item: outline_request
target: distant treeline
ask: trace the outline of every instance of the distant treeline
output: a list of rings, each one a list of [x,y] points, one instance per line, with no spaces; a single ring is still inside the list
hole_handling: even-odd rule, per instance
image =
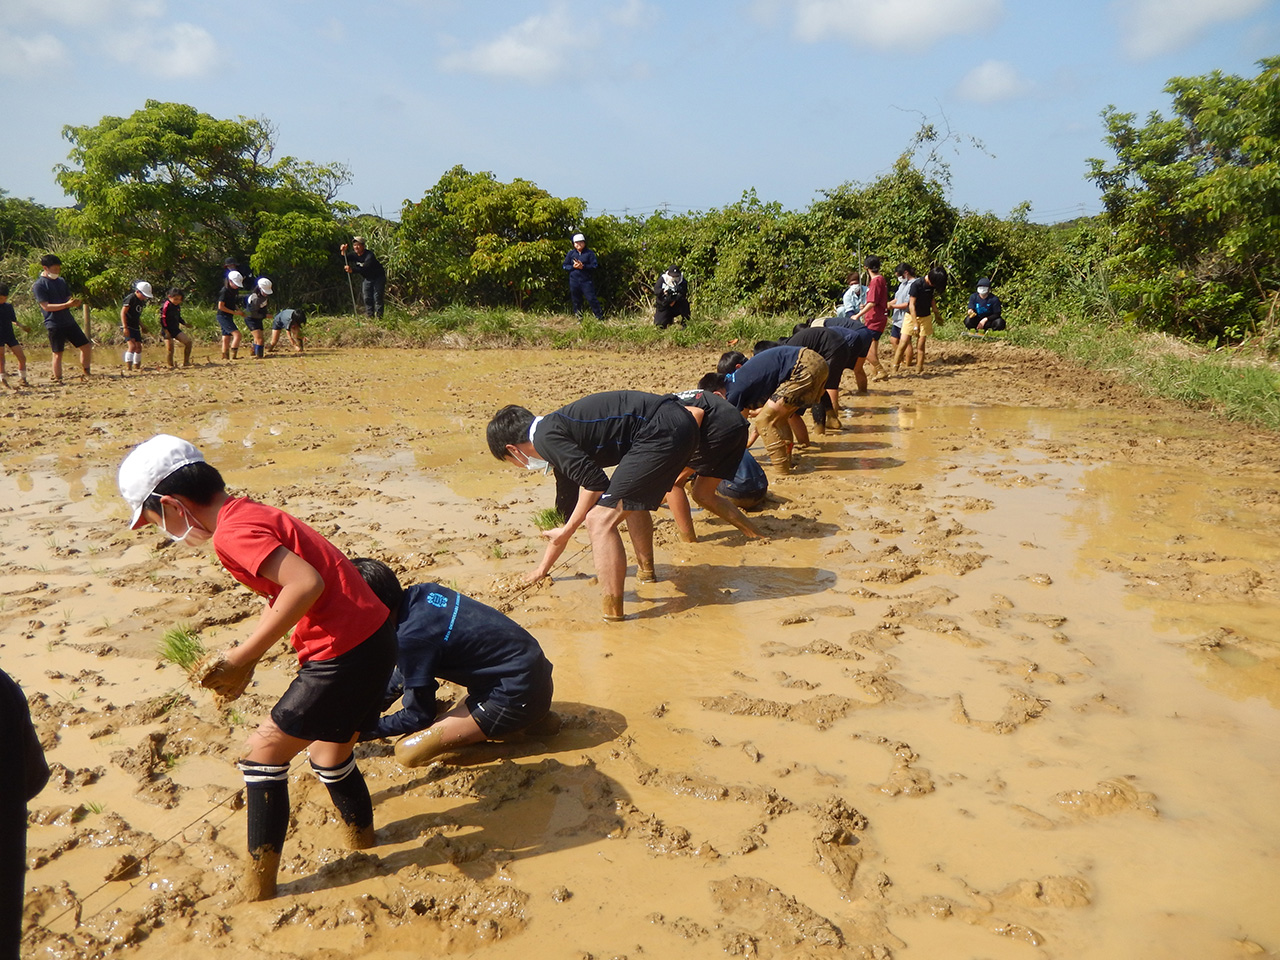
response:
[[[690,280],[695,314],[827,313],[867,254],[878,254],[889,271],[899,262],[945,266],[953,281],[942,310],[959,310],[979,277],[989,277],[1015,321],[1030,322],[1048,312],[1078,316],[1085,322],[1126,322],[1208,341],[1259,339],[1274,350],[1280,285],[1280,110],[1280,58],[1271,58],[1255,78],[1213,75],[1169,81],[1174,116],[1150,115],[1144,127],[1111,106],[1103,112],[1115,161],[1091,160],[1087,176],[1103,190],[1105,213],[1053,227],[1029,222],[1025,205],[1003,217],[956,207],[949,202],[947,165],[919,152],[939,139],[928,126],[882,178],[828,188],[804,211],[787,210],[748,191],[735,203],[697,213],[586,217],[583,198],[557,198],[531,182],[453,167],[418,201],[405,201],[397,221],[360,214],[336,198],[350,176],[344,167],[274,157],[274,130],[261,119],[218,120],[184,105],[151,101],[128,118],[104,117],[96,126],[66,128],[72,151],[56,177],[77,205],[56,211],[0,193],[0,279],[25,284],[40,250],[57,250],[70,283],[98,306],[114,305],[135,279],[187,288],[196,301],[214,298],[227,256],[272,279],[283,301],[327,311],[350,308],[350,291],[337,247],[354,234],[364,235],[389,272],[388,297],[410,313],[458,305],[564,311],[568,294],[562,263],[572,233],[582,231],[601,260],[595,286],[609,311],[645,308],[655,277],[677,262]]]

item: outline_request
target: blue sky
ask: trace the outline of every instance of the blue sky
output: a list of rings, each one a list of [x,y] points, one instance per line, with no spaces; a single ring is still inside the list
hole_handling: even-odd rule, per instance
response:
[[[1084,178],[1089,156],[1108,157],[1099,113],[1109,104],[1139,114],[1168,108],[1165,81],[1213,70],[1253,76],[1257,59],[1280,53],[1280,0],[716,0],[682,3],[659,0],[364,0],[222,0],[214,4],[163,0],[0,0],[0,78],[7,134],[0,150],[0,189],[50,205],[66,203],[51,169],[68,155],[61,128],[134,112],[148,99],[184,102],[218,117],[265,116],[278,129],[278,154],[348,165],[353,178],[341,196],[363,210],[396,217],[404,199],[418,200],[453,164],[533,181],[557,196],[582,196],[592,214],[723,207],[754,186],[761,198],[797,210],[844,181],[866,182],[887,171],[925,119],[953,132],[951,202],[1003,215],[1026,200],[1036,221],[1052,222],[1100,209],[1097,191]]]

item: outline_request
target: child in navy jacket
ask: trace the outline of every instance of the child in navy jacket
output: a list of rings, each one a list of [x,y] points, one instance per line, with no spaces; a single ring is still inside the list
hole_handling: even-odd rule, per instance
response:
[[[388,685],[383,709],[401,698],[401,710],[382,717],[360,735],[364,740],[408,734],[395,745],[396,759],[406,767],[422,766],[451,749],[518,732],[548,716],[552,695],[552,667],[535,638],[503,613],[434,582],[403,588],[387,564],[365,557],[352,561],[381,601],[397,615],[397,666]],[[437,718],[436,692],[440,678],[467,688],[465,700]]]

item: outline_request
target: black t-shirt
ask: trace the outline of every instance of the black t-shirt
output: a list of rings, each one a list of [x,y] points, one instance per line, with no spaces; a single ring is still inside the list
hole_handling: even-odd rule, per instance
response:
[[[749,434],[749,424],[738,409],[718,394],[708,391],[693,390],[680,393],[676,396],[684,406],[697,407],[705,411],[699,434],[699,447],[688,465],[700,475],[730,480],[738,468]]]
[[[831,374],[838,377],[837,370],[842,373],[849,365],[849,346],[846,338],[836,331],[825,327],[807,327],[798,331],[785,341],[787,345],[807,348],[816,352],[826,360]]]
[[[124,315],[124,324],[128,327],[137,329],[140,325],[140,315],[147,302],[147,298],[143,298],[136,292],[132,292],[123,299]]]
[[[909,296],[914,297],[916,302],[915,309],[917,317],[931,316],[934,297],[934,288],[928,284],[924,278],[919,278],[913,282],[909,290]]]
[[[172,337],[176,337],[180,330],[180,324],[183,323],[181,316],[181,305],[166,299],[162,304],[160,310],[161,325],[164,331]]]
[[[226,305],[227,311],[219,310],[219,312],[227,312],[231,313],[240,308],[240,293],[239,288],[235,287],[228,283],[222,289],[219,295],[219,305]]]
[[[364,255],[357,256],[352,252],[347,255],[353,271],[359,273],[364,279],[372,281],[385,280],[385,269],[373,253],[366,248]]]
[[[14,307],[10,302],[0,303],[0,335],[9,335],[14,333],[14,325],[16,321],[16,313]]]
[[[677,401],[672,395],[658,395],[637,391],[620,390],[592,394],[549,414],[539,422],[534,434],[535,449],[560,475],[580,488],[602,492],[608,488],[609,479],[602,468],[617,465],[630,449],[636,437],[661,405]]]

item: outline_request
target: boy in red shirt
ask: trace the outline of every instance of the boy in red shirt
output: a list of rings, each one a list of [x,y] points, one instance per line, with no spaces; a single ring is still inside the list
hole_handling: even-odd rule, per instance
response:
[[[887,282],[881,271],[882,262],[880,257],[870,254],[863,263],[872,275],[869,282],[866,304],[856,316],[873,335],[865,364],[873,369],[876,380],[887,380],[888,376],[878,359],[878,343],[887,325],[889,300]]]
[[[119,490],[132,509],[132,529],[153,522],[173,540],[197,545],[211,541],[220,561],[235,579],[270,601],[249,637],[193,670],[200,683],[228,702],[242,695],[257,663],[275,641],[292,629],[291,641],[301,665],[296,678],[248,741],[238,765],[246,781],[250,863],[243,889],[247,901],[273,898],[280,856],[289,821],[288,776],[291,758],[307,748],[313,770],[328,789],[354,850],[374,845],[372,801],[352,753],[360,731],[376,719],[396,655],[395,626],[387,610],[345,555],[312,528],[278,509],[227,493],[222,477],[193,445],[175,436],[159,435],[136,447],[120,465]]]

